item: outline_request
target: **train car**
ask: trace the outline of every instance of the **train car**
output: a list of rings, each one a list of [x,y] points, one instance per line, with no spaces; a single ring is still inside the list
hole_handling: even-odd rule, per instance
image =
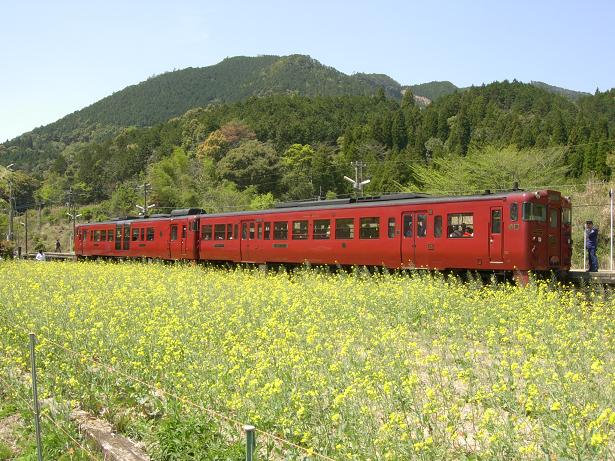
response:
[[[192,260],[198,259],[199,253],[198,243],[200,226],[199,221],[203,210],[197,209],[174,210],[171,214],[145,217],[130,217],[109,221],[79,225],[76,229],[74,243],[75,253],[78,258],[146,258],[169,260],[177,260],[181,259]]]
[[[402,194],[363,198],[281,204],[270,210],[244,212],[160,217],[121,221],[116,224],[116,237],[125,239],[126,232],[137,237],[136,241],[140,242],[138,229],[152,227],[160,234],[161,243],[147,252],[147,245],[126,248],[123,253],[110,249],[108,244],[94,251],[97,229],[109,228],[108,222],[80,226],[81,234],[94,231],[93,242],[76,241],[76,248],[83,248],[82,256],[156,257],[163,259],[191,259],[205,261],[247,262],[261,264],[272,263],[382,266],[393,269],[473,270],[494,272],[565,271],[570,268],[572,246],[570,201],[557,191],[545,190],[531,192],[515,190],[503,193],[452,197],[439,197],[420,194]],[[172,225],[178,226],[174,235]]]

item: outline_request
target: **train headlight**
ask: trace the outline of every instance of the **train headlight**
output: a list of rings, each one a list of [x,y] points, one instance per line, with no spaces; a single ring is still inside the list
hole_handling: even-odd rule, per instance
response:
[[[537,240],[539,243],[542,241],[542,238],[539,236],[538,235]]]

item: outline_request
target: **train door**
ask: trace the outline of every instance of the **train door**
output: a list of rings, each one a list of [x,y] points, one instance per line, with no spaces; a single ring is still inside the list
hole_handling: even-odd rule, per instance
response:
[[[78,227],[75,234],[74,239],[74,244],[73,242],[74,247],[73,249],[74,253],[78,255],[82,255],[83,253],[83,248],[85,231]]]
[[[240,247],[241,261],[248,262],[255,262],[254,253],[256,249],[256,224],[254,220],[249,220],[247,221],[241,221],[241,234],[240,236],[241,240]]]
[[[424,267],[429,267],[429,255],[428,251],[429,243],[427,242],[428,228],[427,211],[418,211],[416,212],[407,212],[402,215],[402,245],[401,250],[402,262],[402,266],[407,268]]]
[[[115,251],[130,250],[130,224],[126,223],[127,224],[117,224],[115,231]]]
[[[490,262],[495,263],[503,263],[503,229],[502,220],[503,212],[502,214],[503,207],[491,207],[490,223],[489,228],[489,254]]]
[[[200,220],[197,218],[191,219],[188,223],[186,243],[186,257],[190,259],[199,259],[200,231]]]
[[[123,227],[121,223],[116,225],[115,234],[115,250],[119,252],[122,248],[122,231]]]
[[[169,249],[171,259],[179,259],[186,258],[187,253],[186,252],[187,222],[175,222],[170,224],[170,230]]]
[[[547,239],[548,243],[548,261],[550,266],[559,266],[561,261],[561,211],[559,207],[550,205],[549,204],[547,217],[548,217]]]

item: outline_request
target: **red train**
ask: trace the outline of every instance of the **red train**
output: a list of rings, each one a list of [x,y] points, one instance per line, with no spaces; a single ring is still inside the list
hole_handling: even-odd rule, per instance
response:
[[[171,214],[84,224],[77,227],[74,244],[77,257],[152,258],[167,260],[185,260],[246,263],[309,263],[317,265],[355,265],[384,266],[388,268],[420,268],[444,270],[511,271],[568,271],[571,263],[571,203],[557,191],[543,190],[532,192],[514,190],[503,193],[450,197],[429,196],[421,194],[401,194],[384,196],[281,204],[270,210],[209,214],[197,209],[174,210]]]

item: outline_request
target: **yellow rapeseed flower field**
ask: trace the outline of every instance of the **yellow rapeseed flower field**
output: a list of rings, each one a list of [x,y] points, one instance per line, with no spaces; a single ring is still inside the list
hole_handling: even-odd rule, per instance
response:
[[[131,431],[131,416],[155,422],[170,406],[170,393],[336,459],[360,460],[403,459],[479,459],[483,460],[536,459],[615,459],[615,299],[607,293],[579,292],[537,281],[524,288],[507,285],[485,286],[440,276],[354,273],[329,274],[305,269],[290,275],[241,269],[225,270],[193,266],[126,263],[54,263],[6,262],[0,263],[0,373],[7,379],[28,371],[27,331],[35,331],[39,340],[40,387],[44,397],[52,397],[106,416]],[[296,454],[290,446],[279,449]]]

